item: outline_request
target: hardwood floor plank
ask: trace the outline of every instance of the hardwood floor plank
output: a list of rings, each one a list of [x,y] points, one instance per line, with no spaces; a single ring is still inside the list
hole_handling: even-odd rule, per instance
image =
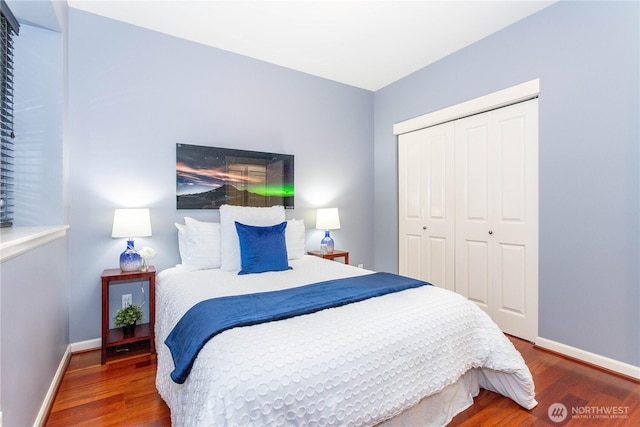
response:
[[[93,422],[98,419],[103,418],[114,412],[120,411],[125,407],[123,394],[118,394],[104,398],[100,398],[76,405],[68,407],[64,409],[52,411],[47,424],[53,426],[67,426],[79,424],[85,422]]]
[[[511,400],[490,391],[481,390],[471,407],[455,417],[449,425],[462,427],[481,426],[590,426],[599,427],[640,425],[640,384],[636,382],[534,347],[531,343],[512,337],[508,337],[522,355],[532,373],[536,387],[536,397],[539,404],[529,412]],[[58,391],[46,425],[50,427],[67,426],[134,426],[167,427],[171,425],[169,409],[155,389],[156,355],[147,355],[100,366],[100,350],[73,355]],[[548,413],[550,406],[557,403],[565,405],[567,411],[565,420],[557,423],[550,419]]]
[[[156,355],[142,356],[136,359],[129,359],[106,365],[100,365],[100,351],[87,354],[73,355],[58,391],[46,426],[110,426],[149,425],[170,426],[170,414],[168,408],[155,389]]]

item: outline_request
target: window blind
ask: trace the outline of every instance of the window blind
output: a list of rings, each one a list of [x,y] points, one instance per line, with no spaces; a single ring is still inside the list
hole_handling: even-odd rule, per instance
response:
[[[13,37],[19,34],[19,24],[4,0],[0,0],[1,25],[0,44],[0,61],[1,65],[0,86],[0,159],[1,163],[0,176],[0,228],[11,227],[13,223],[14,199],[14,180],[14,155],[13,140],[15,136],[13,129]]]

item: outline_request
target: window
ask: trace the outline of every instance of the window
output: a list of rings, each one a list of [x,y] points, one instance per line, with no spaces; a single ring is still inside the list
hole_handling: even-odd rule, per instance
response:
[[[0,0],[1,23],[0,40],[0,60],[1,64],[0,87],[0,155],[1,164],[0,175],[0,227],[10,227],[13,222],[13,140],[14,136],[13,129],[13,37],[19,33],[19,24],[4,0]]]

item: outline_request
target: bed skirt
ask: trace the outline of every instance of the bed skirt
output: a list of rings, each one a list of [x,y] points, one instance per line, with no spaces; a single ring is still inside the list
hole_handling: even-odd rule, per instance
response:
[[[440,392],[422,399],[419,403],[390,419],[379,424],[378,427],[398,427],[403,426],[410,427],[417,426],[432,427],[445,426],[458,414],[473,405],[473,398],[477,396],[480,390],[479,371],[474,368],[465,374],[456,382],[446,387]]]

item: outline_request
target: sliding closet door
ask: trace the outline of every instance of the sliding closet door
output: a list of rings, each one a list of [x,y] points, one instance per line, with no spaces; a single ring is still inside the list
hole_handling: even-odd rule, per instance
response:
[[[399,137],[399,274],[427,281],[435,285],[454,290],[454,230],[455,222],[454,201],[454,146],[453,123],[438,126],[404,134]]]
[[[504,332],[532,341],[537,337],[538,313],[538,101],[536,99],[456,121],[455,131],[456,159],[456,291],[466,296],[488,312]]]
[[[492,255],[489,245],[493,225],[491,220],[493,205],[491,201],[493,196],[493,184],[488,173],[495,168],[495,161],[490,153],[492,149],[490,123],[490,113],[485,113],[456,121],[455,151],[456,155],[456,243],[455,247],[456,257],[455,273],[456,277],[455,291],[473,301],[490,314],[491,264]]]

